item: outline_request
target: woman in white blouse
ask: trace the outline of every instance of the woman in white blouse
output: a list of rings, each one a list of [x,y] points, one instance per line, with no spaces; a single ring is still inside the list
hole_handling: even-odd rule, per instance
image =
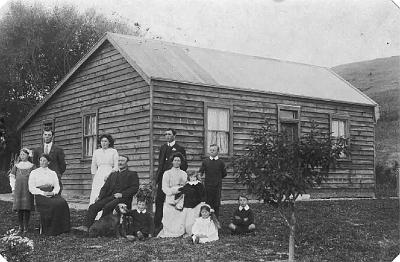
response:
[[[40,168],[33,170],[30,174],[28,183],[30,192],[35,196],[36,210],[40,212],[41,228],[41,234],[52,235],[57,235],[70,231],[70,211],[67,203],[59,194],[60,188],[58,178],[56,172],[48,168],[51,159],[48,154],[43,154],[40,158]]]
[[[179,168],[184,159],[183,155],[179,152],[175,152],[171,157],[172,161],[172,168],[164,172],[162,182],[162,189],[166,196],[164,203],[163,210],[163,216],[162,221],[163,227],[157,236],[162,238],[169,237],[179,237],[185,234],[184,220],[185,218],[185,213],[175,208],[175,195],[179,193],[179,189],[186,183],[187,179],[187,173]]]
[[[119,158],[117,150],[113,148],[114,144],[114,141],[111,135],[104,134],[99,137],[101,148],[94,151],[92,159],[91,170],[91,174],[93,175],[93,179],[91,191],[89,204],[93,204],[98,197],[101,189],[111,172],[118,171],[118,158]]]

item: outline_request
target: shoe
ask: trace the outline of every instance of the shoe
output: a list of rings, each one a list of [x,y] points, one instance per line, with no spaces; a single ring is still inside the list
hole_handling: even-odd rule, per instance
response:
[[[21,235],[23,232],[24,231],[22,226],[20,226],[17,231],[16,233],[17,235]]]
[[[195,236],[191,237],[193,238],[193,243],[195,244],[199,244],[199,237]]]
[[[74,230],[86,232],[88,232],[88,230],[89,230],[87,226],[81,225],[83,226],[73,227],[71,228]]]
[[[138,231],[137,234],[137,236],[140,241],[144,240],[144,234],[143,236],[142,232]]]
[[[127,235],[126,237],[129,241],[134,242],[136,239],[136,237],[132,235]]]

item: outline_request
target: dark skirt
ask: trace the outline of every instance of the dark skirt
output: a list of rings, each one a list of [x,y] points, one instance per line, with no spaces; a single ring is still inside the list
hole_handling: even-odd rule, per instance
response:
[[[59,195],[52,197],[47,197],[40,195],[35,195],[36,207],[37,210],[40,214],[40,218],[42,229],[42,234],[49,235],[57,235],[71,231],[70,230],[70,212],[69,207],[66,201]]]

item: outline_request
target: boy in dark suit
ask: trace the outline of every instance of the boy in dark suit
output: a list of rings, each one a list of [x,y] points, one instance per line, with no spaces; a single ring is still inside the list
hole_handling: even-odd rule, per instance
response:
[[[239,208],[235,210],[233,214],[232,221],[229,225],[229,229],[231,230],[232,234],[243,234],[247,233],[254,232],[256,227],[255,228],[254,219],[254,215],[252,211],[248,205],[248,199],[245,195],[240,195],[238,200],[239,202]]]
[[[128,229],[128,234],[132,236],[131,237],[127,236],[130,240],[144,240],[150,236],[151,236],[151,231],[153,224],[153,219],[149,212],[147,212],[146,207],[146,201],[143,199],[138,198],[137,203],[137,209],[133,210],[129,210],[125,216],[129,216],[133,219],[132,220],[130,227]]]
[[[207,159],[203,160],[202,164],[199,170],[200,175],[201,174],[205,173],[205,181],[206,203],[210,205],[214,210],[217,217],[219,216],[219,211],[221,195],[222,183],[222,178],[226,177],[227,173],[225,163],[218,157],[219,149],[218,145],[212,144],[209,149],[209,153],[210,155]]]
[[[43,130],[43,144],[39,147],[33,150],[33,162],[38,168],[40,165],[39,160],[41,155],[44,153],[49,155],[51,159],[48,168],[56,172],[59,181],[60,189],[59,194],[61,194],[63,187],[61,180],[62,174],[66,171],[66,166],[65,157],[63,149],[59,147],[55,144],[53,140],[54,136],[54,132],[51,130]]]
[[[179,152],[183,155],[184,159],[180,167],[183,171],[187,170],[186,152],[184,147],[180,146],[175,140],[176,132],[174,129],[170,128],[165,131],[165,136],[167,143],[162,145],[160,149],[158,161],[158,169],[156,175],[157,195],[156,193],[155,206],[156,208],[154,218],[155,234],[157,234],[162,228],[163,206],[165,199],[165,194],[162,190],[162,180],[164,172],[168,170],[172,167],[172,161],[170,157],[174,153]]]

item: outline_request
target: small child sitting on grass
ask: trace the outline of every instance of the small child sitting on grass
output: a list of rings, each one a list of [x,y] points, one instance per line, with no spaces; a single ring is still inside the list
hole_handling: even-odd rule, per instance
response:
[[[153,219],[151,215],[146,209],[146,201],[143,199],[139,198],[137,201],[137,209],[131,210],[127,212],[126,216],[130,216],[132,219],[132,221],[129,229],[127,238],[133,241],[137,239],[140,240],[144,240],[149,237],[151,237],[151,232],[153,221]]]
[[[218,234],[218,229],[221,227],[215,215],[213,210],[211,209],[209,205],[205,204],[200,207],[200,216],[195,221],[192,228],[192,240],[194,244],[203,243],[214,241],[219,239]]]
[[[233,214],[232,221],[229,225],[229,229],[231,230],[232,234],[244,234],[254,232],[256,228],[254,222],[254,217],[253,213],[248,204],[248,200],[247,196],[243,195],[240,195],[238,199],[239,205],[238,209],[235,210]]]

